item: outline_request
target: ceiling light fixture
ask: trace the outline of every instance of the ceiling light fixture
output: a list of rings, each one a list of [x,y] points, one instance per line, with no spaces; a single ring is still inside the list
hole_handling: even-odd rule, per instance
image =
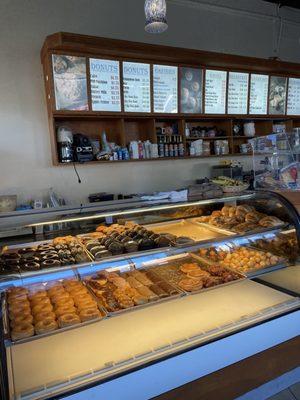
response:
[[[151,33],[161,33],[167,30],[168,26],[166,18],[166,0],[145,0],[145,11],[146,21],[145,28],[146,32]]]

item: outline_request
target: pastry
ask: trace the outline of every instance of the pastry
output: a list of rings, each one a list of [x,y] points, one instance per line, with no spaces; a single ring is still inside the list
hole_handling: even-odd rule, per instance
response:
[[[150,300],[157,300],[158,298],[159,297],[146,286],[141,286],[137,288],[137,290],[141,296],[143,296],[149,299]]]
[[[124,244],[124,248],[127,253],[130,253],[137,252],[139,248],[139,244],[134,241],[130,239],[128,240],[124,243],[122,244]]]
[[[177,294],[178,294],[178,291],[167,282],[161,281],[163,282],[159,282],[156,284],[170,296]]]
[[[124,250],[124,246],[121,243],[117,242],[112,242],[108,247],[107,249],[114,255],[122,254]]]
[[[36,334],[41,334],[50,332],[56,330],[58,327],[56,320],[49,317],[47,318],[46,318],[37,322],[36,323],[34,327]]]
[[[61,328],[71,326],[80,323],[81,321],[78,315],[74,313],[68,313],[70,314],[65,314],[58,317],[58,321],[59,325]]]
[[[30,337],[34,335],[34,328],[32,324],[28,323],[21,323],[16,325],[15,325],[12,330],[11,333],[12,340],[14,341]]]
[[[112,253],[110,251],[106,250],[101,250],[94,254],[94,257],[96,261],[101,259],[104,258],[112,256]]]
[[[150,284],[149,288],[151,291],[161,298],[168,297],[168,293],[163,290],[159,285],[155,284],[151,285]]]
[[[81,321],[84,322],[95,319],[101,317],[101,316],[100,312],[96,309],[92,308],[87,308],[80,311],[79,316]]]
[[[183,273],[187,273],[186,274],[191,272],[192,271],[196,270],[200,270],[200,267],[195,263],[186,263],[180,266],[180,269]]]
[[[182,289],[189,292],[198,290],[202,289],[203,285],[203,283],[202,279],[186,278],[184,278],[178,282],[178,286]]]

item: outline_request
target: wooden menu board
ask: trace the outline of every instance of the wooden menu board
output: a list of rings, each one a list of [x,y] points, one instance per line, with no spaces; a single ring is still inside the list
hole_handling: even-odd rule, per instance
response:
[[[164,65],[153,65],[153,85],[154,107],[154,113],[178,113],[178,68],[176,67]]]
[[[119,61],[98,59],[90,58],[90,73],[91,89],[92,111],[121,111],[120,79]]]
[[[227,75],[227,71],[211,70],[206,70],[205,83],[205,114],[225,114],[226,102],[226,93]]]
[[[251,74],[250,89],[249,112],[249,114],[260,115],[268,114],[267,113],[268,95],[268,91],[269,79],[268,75],[255,74]]]
[[[247,73],[233,72],[229,72],[228,85],[228,95],[227,114],[247,114],[248,108],[248,90],[249,74]]]
[[[151,111],[150,80],[150,64],[130,62],[123,62],[123,83],[124,105],[124,112],[144,112],[148,113]]]

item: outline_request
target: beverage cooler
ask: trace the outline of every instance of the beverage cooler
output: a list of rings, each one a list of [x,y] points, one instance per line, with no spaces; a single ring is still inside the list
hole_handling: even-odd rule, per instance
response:
[[[26,400],[58,398],[83,399],[101,398],[146,399],[154,397],[298,336],[300,332],[300,316],[299,217],[293,206],[280,195],[265,191],[226,195],[213,199],[190,199],[184,202],[135,200],[112,202],[77,208],[63,208],[5,214],[0,216],[2,230],[0,267],[1,309],[1,380],[2,398]],[[27,236],[17,236],[21,232]]]

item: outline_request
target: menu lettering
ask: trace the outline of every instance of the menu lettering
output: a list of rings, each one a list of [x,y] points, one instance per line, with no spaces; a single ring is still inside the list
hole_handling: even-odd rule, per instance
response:
[[[205,85],[205,113],[210,114],[225,114],[226,97],[227,71],[210,70],[206,70]]]
[[[262,114],[267,114],[268,90],[269,77],[267,75],[255,74],[251,74],[250,89],[250,97],[249,114],[261,115]]]
[[[249,74],[247,73],[233,72],[229,72],[228,93],[228,114],[247,114],[248,102],[248,88]]]
[[[288,115],[300,115],[300,78],[289,78],[288,91],[287,112]]]
[[[123,62],[123,82],[124,104],[124,112],[151,112],[150,91],[150,64],[128,62]]]
[[[121,111],[120,90],[120,78],[119,63],[118,61],[97,59],[90,59],[90,78],[91,86],[92,108],[93,111]]]
[[[153,79],[154,101],[154,112],[159,113],[178,113],[178,69],[177,67],[161,65],[153,65]]]

